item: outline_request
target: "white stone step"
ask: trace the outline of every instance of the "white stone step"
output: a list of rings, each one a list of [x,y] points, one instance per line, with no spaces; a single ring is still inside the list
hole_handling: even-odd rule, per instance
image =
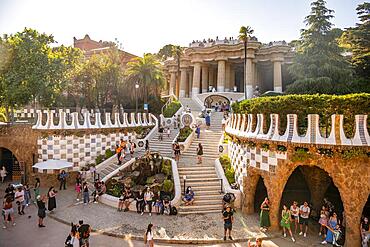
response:
[[[222,198],[220,199],[206,199],[206,200],[198,198],[196,194],[195,197],[195,199],[193,205],[194,206],[202,206],[200,205],[208,206],[215,205],[219,206],[221,204],[222,206]],[[183,206],[187,207],[186,206],[184,202],[180,205]]]
[[[199,214],[220,214],[221,216],[221,210],[219,209],[214,209],[212,210],[204,210],[188,211],[179,211],[178,214],[181,215]]]
[[[210,205],[197,205],[181,206],[183,205],[179,206],[179,207],[181,211],[188,211],[205,210],[216,210],[218,209],[221,214],[222,206],[222,202],[218,203],[220,204]]]

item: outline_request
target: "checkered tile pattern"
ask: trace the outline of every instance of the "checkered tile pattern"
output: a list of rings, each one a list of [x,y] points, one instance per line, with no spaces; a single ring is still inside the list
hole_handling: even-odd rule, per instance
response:
[[[81,167],[91,163],[94,163],[97,156],[104,153],[108,149],[114,150],[116,144],[118,144],[121,139],[128,140],[134,137],[131,133],[126,136],[121,133],[113,133],[108,135],[100,134],[85,135],[81,137],[75,136],[50,136],[44,139],[40,137],[37,141],[38,149],[38,161],[41,162],[50,159],[65,160],[74,164],[74,167]]]
[[[247,166],[251,166],[259,169],[273,173],[278,163],[278,159],[287,159],[287,154],[273,151],[264,151],[259,148],[251,148],[244,144],[238,144],[233,142],[229,142],[228,147],[230,160],[232,165],[235,170],[235,178],[237,182],[240,186],[242,191],[242,185],[243,177],[247,175]]]

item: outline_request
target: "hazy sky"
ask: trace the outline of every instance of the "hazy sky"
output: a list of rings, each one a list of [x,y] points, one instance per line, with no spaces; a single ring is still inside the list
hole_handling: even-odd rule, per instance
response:
[[[0,0],[0,34],[20,32],[24,27],[30,27],[46,33],[53,34],[59,44],[71,45],[74,37],[81,38],[88,33],[93,40],[101,40],[112,41],[116,38],[123,43],[124,50],[141,56],[144,52],[157,52],[163,45],[171,43],[185,46],[194,39],[237,36],[240,25],[250,25],[255,31],[254,35],[262,42],[281,40],[288,41],[299,38],[299,30],[304,27],[303,20],[310,10],[310,0],[134,0],[128,1],[122,0]],[[365,1],[353,0],[327,0],[329,9],[335,9],[335,18],[332,20],[336,26],[341,28],[355,25],[358,20],[355,9],[358,4]]]

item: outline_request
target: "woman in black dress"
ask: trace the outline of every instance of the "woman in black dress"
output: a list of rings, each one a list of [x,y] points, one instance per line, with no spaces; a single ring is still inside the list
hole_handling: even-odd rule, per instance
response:
[[[55,197],[57,192],[55,191],[53,186],[49,188],[48,195],[48,211],[53,211],[56,207],[56,199]]]
[[[46,197],[44,194],[43,196],[39,195],[37,198],[38,214],[39,219],[38,224],[39,227],[45,227],[45,224],[44,226],[43,221],[46,216],[46,205],[45,207],[46,201]]]

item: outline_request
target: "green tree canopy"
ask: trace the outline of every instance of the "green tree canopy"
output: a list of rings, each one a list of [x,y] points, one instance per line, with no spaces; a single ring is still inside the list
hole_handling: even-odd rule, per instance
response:
[[[333,16],[334,11],[327,8],[325,0],[318,0],[311,3],[311,13],[305,19],[307,29],[301,30],[301,37],[299,41],[294,42],[297,52],[292,64],[288,70],[295,80],[294,84],[288,85],[287,93],[348,93],[349,89],[346,84],[351,80],[351,71],[349,63],[342,54],[343,50],[338,46],[338,38],[341,34],[341,29],[332,29],[333,24],[329,21]],[[327,91],[328,85],[331,89],[330,92]]]

